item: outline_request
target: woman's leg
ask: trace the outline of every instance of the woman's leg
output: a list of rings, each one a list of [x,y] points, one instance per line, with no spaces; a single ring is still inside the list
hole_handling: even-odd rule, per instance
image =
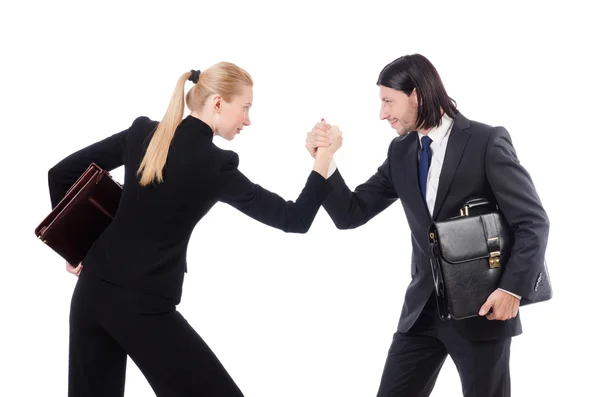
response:
[[[122,397],[124,393],[125,378],[127,357],[125,352],[119,345],[101,326],[100,314],[101,290],[96,280],[89,279],[81,274],[72,297],[70,316],[69,368],[68,397]]]
[[[195,396],[208,397],[244,397],[233,380],[210,348],[176,309],[172,302],[159,297],[123,290],[120,309],[112,312],[110,323],[106,324],[106,328],[125,350],[140,369],[157,395],[161,397],[191,397]]]

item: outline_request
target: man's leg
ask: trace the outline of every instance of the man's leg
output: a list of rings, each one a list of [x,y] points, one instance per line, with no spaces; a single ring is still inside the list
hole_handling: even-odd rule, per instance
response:
[[[463,389],[464,397],[510,397],[510,376],[509,365],[511,338],[498,339],[481,341],[472,341],[465,338],[454,329],[451,324],[446,324],[440,328],[439,337],[446,347],[459,372]]]

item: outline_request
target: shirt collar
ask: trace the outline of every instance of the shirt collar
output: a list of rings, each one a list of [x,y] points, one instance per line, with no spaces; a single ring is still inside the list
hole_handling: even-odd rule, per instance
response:
[[[443,140],[443,138],[447,136],[451,129],[454,120],[445,114],[442,117],[442,121],[440,125],[431,129],[431,130],[427,135],[432,139],[433,143],[438,144]],[[419,142],[424,135],[419,132]]]

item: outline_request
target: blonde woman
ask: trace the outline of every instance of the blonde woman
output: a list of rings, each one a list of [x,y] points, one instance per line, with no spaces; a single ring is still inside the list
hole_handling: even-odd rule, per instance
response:
[[[92,161],[108,171],[124,165],[125,180],[120,206],[112,223],[96,241],[79,266],[66,265],[69,271],[80,276],[72,298],[70,319],[69,396],[123,396],[127,354],[136,363],[158,396],[213,396],[217,397],[242,396],[241,392],[211,350],[175,308],[180,301],[186,262],[186,249],[194,227],[218,201],[227,203],[256,220],[289,233],[304,233],[308,231],[320,206],[331,189],[326,179],[331,159],[342,142],[340,134],[326,137],[314,155],[315,161],[304,188],[295,202],[287,201],[247,179],[238,168],[238,157],[235,152],[219,149],[212,141],[216,135],[230,141],[250,124],[249,110],[252,104],[253,81],[248,73],[234,64],[222,62],[201,73],[193,70],[180,77],[165,115],[160,123],[145,117],[138,117],[129,128],[91,145],[65,158],[48,172],[52,206],[56,206],[69,188]],[[184,108],[184,89],[187,79],[195,83],[185,96],[185,103],[192,113],[182,120]]]

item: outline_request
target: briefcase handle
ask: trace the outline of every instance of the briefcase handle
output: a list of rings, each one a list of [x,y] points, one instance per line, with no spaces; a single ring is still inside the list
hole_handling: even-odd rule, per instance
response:
[[[469,210],[473,208],[476,208],[484,206],[488,206],[495,209],[497,208],[492,202],[487,199],[483,198],[476,198],[468,201],[464,204],[460,211],[460,217],[469,216]]]

